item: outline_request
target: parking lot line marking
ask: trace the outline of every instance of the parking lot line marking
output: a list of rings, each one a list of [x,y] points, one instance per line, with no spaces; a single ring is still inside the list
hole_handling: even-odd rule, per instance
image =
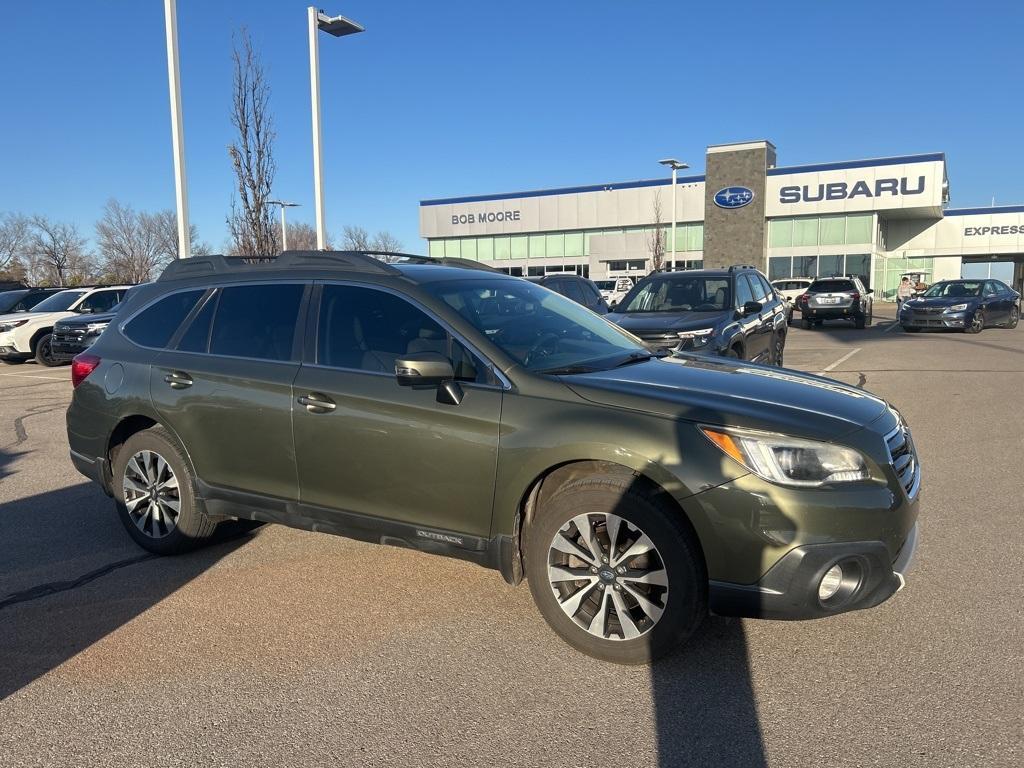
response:
[[[862,349],[860,348],[855,348],[831,364],[823,369],[822,372],[828,372],[833,370],[840,365],[848,360],[854,355]]]
[[[887,327],[883,332],[883,333],[887,333],[893,330],[894,328],[899,326],[899,322],[900,321],[896,320]]]
[[[69,381],[69,378],[63,377],[48,376],[29,373],[2,373],[0,376],[14,376],[26,378],[43,379],[58,381]]]

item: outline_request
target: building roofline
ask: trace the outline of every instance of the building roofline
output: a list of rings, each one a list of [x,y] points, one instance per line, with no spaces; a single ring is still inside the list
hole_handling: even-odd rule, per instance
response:
[[[651,179],[567,187],[530,190],[514,192],[443,198],[424,199],[419,202],[421,207],[438,205],[497,201],[513,199],[616,190],[671,185],[671,178]],[[945,161],[945,153],[929,153],[913,155],[898,156],[797,166],[783,166],[771,168],[766,171],[769,176],[866,167],[908,164],[923,162]],[[700,183],[705,181],[705,174],[677,178],[677,184]]]
[[[1024,213],[1024,205],[1002,205],[1000,206],[993,206],[962,208],[949,208],[943,211],[944,216],[1010,213]]]

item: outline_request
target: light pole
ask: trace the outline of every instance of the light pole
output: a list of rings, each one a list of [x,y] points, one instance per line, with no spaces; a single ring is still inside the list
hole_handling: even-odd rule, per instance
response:
[[[278,205],[280,208],[282,239],[282,251],[288,250],[287,245],[287,239],[286,220],[285,209],[291,207],[299,207],[301,204],[280,200],[267,200],[264,204],[271,205]]]
[[[164,0],[167,58],[170,97],[171,121],[176,198],[178,239],[178,258],[186,258],[190,256],[190,229],[188,217],[187,184],[186,180],[182,112],[180,93],[180,79],[177,35],[176,0]]]
[[[670,167],[672,172],[671,180],[672,192],[672,197],[671,246],[670,271],[674,271],[675,267],[677,247],[676,246],[676,224],[677,216],[676,199],[677,171],[683,169],[689,168],[688,164],[671,158],[659,160],[659,164]]]
[[[362,26],[341,16],[329,17],[311,5],[308,9],[308,24],[311,88],[315,204],[316,214],[317,246],[320,251],[326,248],[326,236],[324,204],[322,184],[322,161],[319,71],[318,30],[322,30],[336,37],[340,37],[364,31]]]

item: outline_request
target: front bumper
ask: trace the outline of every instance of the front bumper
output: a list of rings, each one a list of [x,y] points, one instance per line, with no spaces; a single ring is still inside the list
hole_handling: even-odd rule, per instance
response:
[[[712,612],[720,615],[789,620],[814,619],[877,606],[903,588],[917,546],[919,525],[915,523],[894,560],[890,560],[888,547],[881,541],[851,542],[807,545],[795,548],[775,564],[755,585],[740,585],[713,581],[709,582],[709,606]],[[824,574],[837,564],[851,577],[849,588],[843,588],[833,597],[823,601],[818,597],[818,589]]]
[[[900,326],[914,328],[939,328],[962,329],[970,324],[974,314],[966,311],[961,312],[925,313],[917,313],[910,311],[900,312]]]
[[[0,345],[0,359],[7,360],[22,360],[32,356],[28,353],[19,352],[13,345]]]

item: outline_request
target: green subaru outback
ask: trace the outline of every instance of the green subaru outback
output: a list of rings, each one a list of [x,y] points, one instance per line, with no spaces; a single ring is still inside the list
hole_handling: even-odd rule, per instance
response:
[[[288,253],[260,264],[214,256],[177,261],[156,282],[134,289],[103,336],[73,363],[74,394],[66,419],[75,467],[110,493],[128,533],[144,548],[164,555],[183,552],[208,540],[220,520],[242,519],[272,522],[466,559],[497,570],[511,585],[527,578],[537,606],[554,631],[577,650],[621,664],[646,662],[678,646],[708,614],[807,620],[874,606],[900,590],[915,549],[920,470],[910,432],[898,413],[880,398],[825,378],[724,359],[652,352],[633,336],[558,293],[470,262],[350,252]]]

